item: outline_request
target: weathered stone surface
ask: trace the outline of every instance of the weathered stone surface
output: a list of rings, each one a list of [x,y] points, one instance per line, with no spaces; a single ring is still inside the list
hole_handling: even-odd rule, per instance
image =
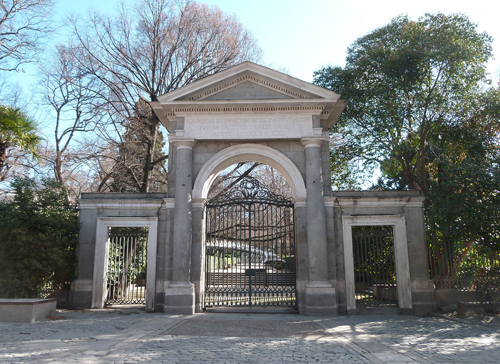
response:
[[[169,133],[168,194],[85,194],[80,201],[82,230],[78,248],[77,279],[73,285],[71,296],[76,306],[88,308],[90,297],[102,296],[104,289],[103,254],[104,235],[95,240],[100,219],[139,219],[157,218],[157,248],[152,259],[157,268],[153,273],[149,307],[171,313],[194,313],[203,309],[204,281],[204,206],[210,187],[218,173],[236,163],[245,162],[259,162],[271,166],[284,176],[291,187],[295,209],[296,266],[297,306],[300,313],[328,315],[355,313],[352,248],[346,248],[347,231],[344,223],[345,219],[360,219],[368,223],[375,221],[388,221],[395,226],[398,297],[401,310],[413,309],[415,313],[426,313],[436,307],[432,284],[428,279],[428,272],[422,204],[424,198],[416,191],[377,191],[337,192],[330,189],[329,142],[328,129],[336,122],[345,104],[338,94],[258,65],[247,62],[205,78],[160,97],[152,106]],[[402,221],[403,227],[395,220],[395,216]]]
[[[51,317],[55,316],[56,310],[57,299],[27,299],[5,298],[0,298],[0,322],[7,322],[30,323],[47,319]]]

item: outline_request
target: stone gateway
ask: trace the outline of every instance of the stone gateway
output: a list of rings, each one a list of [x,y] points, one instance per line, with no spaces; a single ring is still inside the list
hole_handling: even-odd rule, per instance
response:
[[[293,267],[287,267],[286,286],[293,286],[293,306],[303,315],[323,315],[352,314],[372,309],[380,312],[389,306],[392,312],[424,314],[435,308],[433,284],[428,277],[428,264],[424,230],[423,197],[416,191],[333,192],[330,185],[329,152],[329,130],[339,118],[345,105],[338,94],[259,65],[245,62],[164,95],[154,105],[154,110],[169,133],[169,184],[166,193],[96,194],[83,194],[79,201],[81,229],[78,248],[77,279],[72,283],[70,299],[75,308],[103,308],[112,283],[106,273],[110,264],[109,232],[111,227],[142,227],[148,229],[147,265],[141,267],[147,276],[143,285],[129,278],[131,289],[142,289],[147,310],[179,314],[193,314],[207,308],[205,291],[210,278],[206,255],[226,248],[216,241],[207,241],[207,203],[210,188],[219,173],[234,164],[242,162],[259,162],[275,168],[286,180],[292,191],[291,201],[293,221],[293,251],[269,251],[260,253],[258,270],[253,267],[257,258],[243,260],[249,264],[242,272],[238,281],[257,279],[255,275],[277,269],[276,262],[294,261]],[[389,243],[362,243],[353,229],[371,226],[385,227],[388,232],[384,237]],[[238,241],[224,241],[232,247],[231,258],[244,256],[254,235],[250,232]],[[123,274],[133,274],[131,268],[122,266]],[[369,304],[362,298],[367,295],[374,299]],[[378,236],[370,230],[363,235]],[[365,255],[358,254],[364,248]]]

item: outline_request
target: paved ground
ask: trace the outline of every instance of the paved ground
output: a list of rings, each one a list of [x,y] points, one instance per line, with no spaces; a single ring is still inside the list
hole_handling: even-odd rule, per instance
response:
[[[167,315],[159,313],[148,313],[135,309],[123,309],[80,312],[59,312],[57,319],[31,324],[0,323],[0,363],[137,363],[284,363],[416,363],[498,363],[500,356],[500,326],[473,325],[434,317],[421,318],[412,316],[348,316],[333,318],[318,318],[289,314],[235,314],[213,313],[184,316]]]

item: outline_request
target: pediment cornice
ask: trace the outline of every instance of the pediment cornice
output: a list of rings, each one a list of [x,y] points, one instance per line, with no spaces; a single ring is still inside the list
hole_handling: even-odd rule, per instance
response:
[[[312,115],[320,115],[321,119],[326,121],[325,126],[334,124],[338,118],[344,106],[339,94],[271,69],[249,62],[245,62],[195,82],[159,97],[159,102],[153,104],[153,108],[163,124],[169,129],[169,123],[179,117],[201,113],[208,114],[249,113],[308,113]],[[254,89],[247,95],[244,91],[245,87]]]
[[[204,100],[213,95],[232,88],[245,82],[250,82],[264,87],[291,98],[298,99],[310,99],[314,98],[314,95],[297,90],[280,83],[274,82],[270,80],[253,73],[247,72],[248,73],[230,79],[226,81],[196,93],[187,97],[183,97],[182,100],[188,100],[192,101],[197,100]]]
[[[250,62],[244,62],[225,70],[199,80],[159,97],[159,102],[162,104],[178,101],[195,100],[200,100],[214,93],[222,90],[244,81],[248,80],[291,96],[298,99],[319,98],[335,101],[341,96],[331,91],[323,88],[293,77],[260,65]]]

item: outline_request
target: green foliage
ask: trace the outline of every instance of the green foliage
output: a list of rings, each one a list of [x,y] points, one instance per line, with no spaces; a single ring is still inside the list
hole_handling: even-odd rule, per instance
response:
[[[423,190],[428,196],[428,188],[425,170],[432,147],[430,143],[433,135],[437,135],[444,126],[459,124],[468,113],[464,113],[482,89],[482,83],[486,81],[485,64],[491,55],[491,39],[487,34],[477,32],[475,25],[462,15],[427,15],[413,22],[406,16],[398,16],[387,25],[357,40],[347,51],[346,67],[325,67],[314,73],[315,83],[338,92],[348,101],[345,111],[332,132],[342,134],[344,142],[332,153],[332,163],[339,168],[356,170],[350,162],[362,161],[364,166],[382,166],[389,177],[401,174],[410,188]]]
[[[2,238],[0,244],[0,296],[15,298],[42,297],[57,289],[61,289],[65,283],[73,279],[75,266],[75,252],[79,227],[76,208],[67,202],[65,189],[53,180],[44,180],[39,187],[32,179],[16,179],[12,184],[15,191],[13,201],[0,203],[0,234]]]
[[[41,139],[37,134],[36,124],[27,115],[17,108],[12,108],[4,105],[0,105],[0,173],[3,170],[7,153],[7,149],[11,147],[16,147],[29,153],[36,157],[38,157],[36,150]]]
[[[354,260],[355,278],[357,282],[365,282],[371,285],[377,283],[396,283],[396,277],[395,258],[394,249],[392,226],[356,226],[352,228],[353,238],[353,254]]]
[[[139,228],[115,227],[111,229],[109,247],[108,272],[107,278],[109,285],[117,285],[119,281],[123,280],[125,275],[127,278],[127,282],[136,282],[141,280],[146,277],[148,240],[148,228]]]
[[[7,143],[15,145],[21,148],[35,152],[34,148],[40,139],[36,134],[36,125],[32,120],[27,117],[27,115],[17,108],[12,108],[4,105],[0,105],[0,140]]]
[[[284,261],[285,262],[281,264],[281,268],[289,270],[291,272],[295,272],[296,270],[296,262],[295,255],[288,255],[290,256],[286,256],[282,257]]]
[[[488,251],[500,250],[500,151],[499,147],[500,113],[497,108],[500,103],[500,94],[497,89],[493,89],[477,98],[473,116],[463,121],[459,125],[443,128],[433,142],[434,158],[428,167],[429,191],[429,198],[432,203],[428,206],[427,217],[430,230],[435,232],[442,240],[461,243],[476,242]]]
[[[359,39],[348,49],[346,67],[325,67],[315,72],[315,83],[340,93],[348,101],[345,111],[331,132],[344,137],[331,152],[332,171],[337,174],[333,182],[338,186],[339,176],[348,180],[365,168],[380,168],[382,177],[375,188],[420,190],[426,196],[427,220],[433,243],[454,244],[477,242],[492,249],[500,249],[500,154],[499,150],[500,130],[500,92],[498,88],[490,87],[486,72],[486,63],[491,56],[491,36],[477,31],[477,26],[464,15],[427,14],[414,22],[406,16],[398,16],[387,25]]]

